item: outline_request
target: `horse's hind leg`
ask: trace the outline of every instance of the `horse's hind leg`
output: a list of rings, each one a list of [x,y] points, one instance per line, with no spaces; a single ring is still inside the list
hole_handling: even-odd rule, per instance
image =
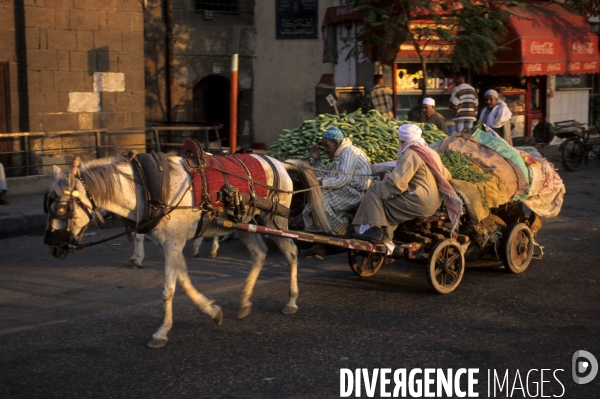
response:
[[[248,250],[254,262],[247,278],[241,295],[239,308],[237,317],[240,319],[247,317],[250,313],[252,304],[249,300],[251,296],[257,279],[259,275],[265,260],[268,248],[260,236],[255,234],[238,232],[238,235],[240,239],[244,244]]]
[[[199,257],[199,250],[203,241],[203,239],[204,238],[200,237],[193,240],[193,249],[192,253],[190,257],[195,258]]]
[[[128,263],[135,269],[141,268],[143,260],[145,255],[144,248],[144,242],[145,234],[135,234],[134,241],[134,248],[132,256],[129,258]]]
[[[216,258],[217,256],[217,252],[219,248],[219,238],[220,237],[216,236],[214,237],[213,238],[212,245],[210,255],[211,258]]]
[[[293,314],[297,312],[298,308],[296,302],[299,293],[297,281],[297,273],[298,265],[297,248],[291,239],[286,239],[274,236],[270,238],[274,241],[285,257],[290,269],[290,280],[289,299],[283,311],[284,314]]]

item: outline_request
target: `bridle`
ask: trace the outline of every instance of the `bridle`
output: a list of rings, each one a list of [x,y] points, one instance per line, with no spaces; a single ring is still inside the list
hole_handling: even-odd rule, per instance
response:
[[[89,205],[82,201],[79,192],[75,187],[64,190],[63,194],[69,198],[62,200],[55,192],[47,193],[44,199],[44,211],[48,214],[46,228],[44,238],[44,243],[56,249],[60,249],[60,257],[64,258],[68,252],[72,252],[83,247],[80,243],[84,233],[87,229],[87,223],[76,236],[73,232],[73,225],[77,208],[82,209],[91,222],[95,220],[94,215],[99,219],[103,220],[97,208],[82,176],[77,177],[85,189],[85,193],[91,205]],[[59,220],[66,221],[66,227],[55,229],[52,225],[53,220]]]

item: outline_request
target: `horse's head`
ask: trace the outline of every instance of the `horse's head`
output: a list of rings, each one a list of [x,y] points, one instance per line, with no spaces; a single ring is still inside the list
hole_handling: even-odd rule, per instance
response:
[[[92,212],[94,208],[85,187],[80,179],[71,174],[66,178],[59,168],[54,165],[54,182],[50,191],[45,198],[44,209],[48,215],[44,241],[50,248],[51,255],[64,259],[68,253],[79,248],[88,224],[92,219]]]

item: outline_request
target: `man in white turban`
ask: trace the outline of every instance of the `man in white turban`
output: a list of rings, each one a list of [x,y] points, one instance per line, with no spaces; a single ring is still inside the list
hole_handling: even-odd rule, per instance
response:
[[[497,91],[493,90],[489,90],[484,93],[486,107],[481,112],[477,123],[486,125],[500,135],[508,144],[512,145],[511,130],[510,122],[512,114],[506,103],[499,99],[499,95]]]
[[[460,200],[448,182],[452,177],[449,171],[444,167],[438,154],[427,146],[426,142],[421,137],[422,130],[414,124],[406,124],[399,127],[398,134],[402,143],[398,153],[398,158],[394,169],[379,181],[373,181],[366,193],[352,223],[355,227],[356,232],[354,237],[380,243],[387,243],[391,241],[395,230],[399,224],[412,219],[429,217],[438,210],[444,200],[451,222],[455,225],[458,220],[462,207]]]

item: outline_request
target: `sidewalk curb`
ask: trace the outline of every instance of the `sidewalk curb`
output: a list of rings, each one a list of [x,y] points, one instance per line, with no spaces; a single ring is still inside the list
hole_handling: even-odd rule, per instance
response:
[[[35,212],[26,214],[20,213],[0,216],[0,239],[23,235],[40,235],[44,232],[46,224],[46,214],[43,212]]]

